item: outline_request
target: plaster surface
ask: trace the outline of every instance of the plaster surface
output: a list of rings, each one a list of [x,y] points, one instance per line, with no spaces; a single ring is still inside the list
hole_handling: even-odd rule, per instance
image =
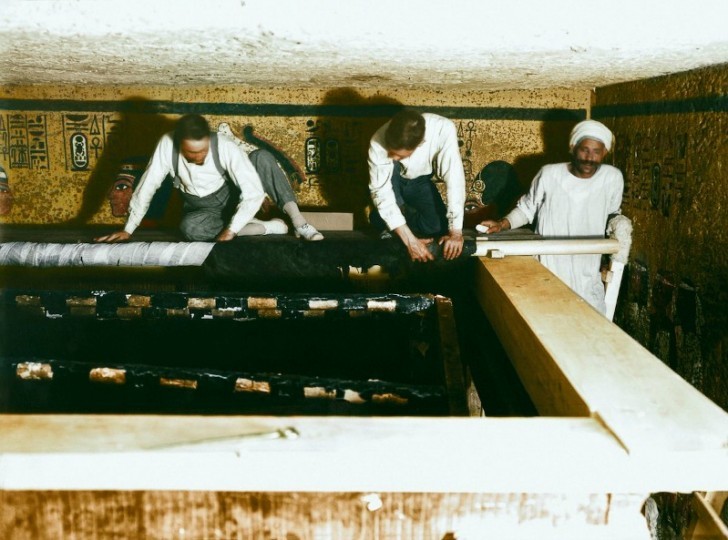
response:
[[[728,12],[725,0],[704,0],[697,5],[679,0],[645,1],[616,0],[607,4],[579,5],[567,0],[498,2],[410,0],[395,2],[355,0],[323,0],[305,3],[294,0],[219,0],[203,3],[191,0],[128,0],[120,3],[107,0],[5,0],[0,17],[0,85],[26,84],[163,85],[244,84],[268,87],[287,84],[318,87],[347,86],[385,88],[418,86],[486,90],[575,86],[591,88],[617,82],[655,76],[727,61],[728,39],[724,25]]]

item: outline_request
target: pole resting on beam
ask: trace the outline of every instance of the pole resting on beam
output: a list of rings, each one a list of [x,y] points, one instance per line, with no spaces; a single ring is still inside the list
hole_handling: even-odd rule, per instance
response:
[[[561,239],[525,240],[490,240],[486,238],[477,238],[474,256],[481,257],[502,258],[509,255],[565,255],[588,254],[613,254],[619,252],[619,243],[616,239],[594,238]]]

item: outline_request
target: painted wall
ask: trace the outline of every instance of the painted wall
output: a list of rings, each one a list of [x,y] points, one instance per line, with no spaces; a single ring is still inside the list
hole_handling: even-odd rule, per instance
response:
[[[194,111],[207,117],[213,128],[226,121],[238,135],[247,124],[290,156],[301,168],[300,183],[296,181],[300,206],[354,212],[357,225],[363,224],[368,203],[366,156],[370,135],[403,104],[444,115],[456,122],[468,181],[468,196],[481,205],[485,184],[479,174],[486,164],[501,160],[513,165],[522,185],[527,186],[541,164],[566,158],[566,140],[571,126],[586,115],[591,93],[584,89],[484,92],[428,90],[377,91],[349,88],[311,89],[232,87],[135,87],[7,86],[0,89],[0,162],[7,171],[14,199],[12,209],[0,218],[3,223],[28,224],[122,224],[125,219],[112,216],[107,197],[120,163],[124,157],[151,154],[160,135],[171,129],[178,115]]]
[[[592,116],[612,127],[617,137],[613,161],[626,174],[623,210],[634,221],[634,239],[632,260],[615,320],[668,365],[724,408],[728,410],[728,286],[728,183],[726,179],[728,166],[728,63],[704,69],[596,89]]]

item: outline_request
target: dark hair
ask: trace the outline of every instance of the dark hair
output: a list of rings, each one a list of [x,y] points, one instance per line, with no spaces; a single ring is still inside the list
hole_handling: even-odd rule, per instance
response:
[[[412,110],[406,109],[399,112],[393,116],[385,133],[385,145],[388,150],[396,150],[400,149],[413,150],[421,143],[424,138],[425,130],[425,119],[419,112]]]
[[[188,114],[181,117],[176,124],[174,132],[174,143],[179,146],[183,140],[200,140],[210,136],[210,127],[206,119],[200,115],[196,114]]]

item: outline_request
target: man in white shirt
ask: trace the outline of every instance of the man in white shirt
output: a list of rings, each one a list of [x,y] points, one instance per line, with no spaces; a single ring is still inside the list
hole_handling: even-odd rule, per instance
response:
[[[124,230],[94,239],[98,242],[120,242],[128,240],[141,222],[149,207],[154,194],[168,175],[174,177],[174,185],[179,189],[183,199],[183,214],[180,229],[185,239],[193,241],[228,241],[241,235],[285,234],[289,229],[281,219],[261,221],[254,218],[266,196],[260,176],[265,176],[265,183],[275,200],[279,193],[290,192],[290,196],[282,206],[293,222],[297,235],[309,240],[319,240],[324,237],[303,219],[293,197],[292,190],[277,189],[287,187],[277,185],[288,181],[268,151],[260,150],[249,158],[231,139],[211,134],[208,122],[200,115],[191,114],[181,117],[173,132],[166,134],[161,138],[147,167],[136,187],[129,205],[129,215]]]
[[[615,167],[601,163],[611,148],[613,140],[612,132],[604,125],[594,120],[588,120],[578,123],[571,132],[570,140],[571,162],[544,166],[533,180],[528,193],[522,196],[513,210],[500,221],[485,220],[481,223],[488,228],[488,234],[523,226],[536,220],[535,232],[547,237],[604,236],[609,215],[620,213],[624,183],[622,173]],[[540,255],[539,260],[578,294],[598,310],[605,314],[605,292],[600,273],[601,255]]]
[[[370,178],[369,189],[376,208],[370,215],[370,222],[382,231],[394,231],[405,245],[413,261],[425,262],[435,259],[428,246],[436,236],[446,259],[454,259],[462,253],[463,243],[462,229],[465,197],[465,177],[459,150],[455,125],[450,120],[434,114],[402,110],[378,130],[371,139],[368,157]],[[447,207],[432,181],[433,177],[444,180],[447,191]]]

